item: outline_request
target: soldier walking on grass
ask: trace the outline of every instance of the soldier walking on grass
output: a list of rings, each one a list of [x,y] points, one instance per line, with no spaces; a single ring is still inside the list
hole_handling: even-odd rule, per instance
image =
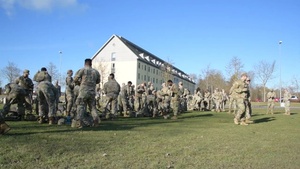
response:
[[[245,112],[246,108],[245,101],[247,99],[247,95],[248,87],[245,81],[246,81],[247,77],[248,77],[246,73],[244,73],[241,75],[241,79],[238,80],[234,82],[232,87],[232,91],[234,95],[233,95],[235,98],[237,106],[237,112],[234,119],[234,123],[238,125],[238,124],[243,125],[248,125],[245,121]]]
[[[266,115],[267,114],[272,114],[274,113],[274,109],[276,94],[272,88],[267,94],[268,103],[268,107]]]
[[[97,70],[92,68],[92,60],[90,59],[85,59],[84,66],[85,67],[76,72],[76,74],[74,78],[74,83],[80,83],[78,96],[76,100],[77,110],[76,125],[74,126],[81,129],[84,125],[84,116],[86,112],[87,105],[93,118],[93,126],[98,126],[100,120],[98,115],[97,113],[95,101],[96,91],[96,85],[100,83],[100,74]]]

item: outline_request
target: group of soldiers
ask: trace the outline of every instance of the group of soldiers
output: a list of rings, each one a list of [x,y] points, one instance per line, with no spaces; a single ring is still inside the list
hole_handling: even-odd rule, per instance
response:
[[[272,89],[267,93],[268,105],[267,114],[274,114],[274,110],[275,104],[276,94],[274,90]],[[284,104],[285,109],[285,113],[283,114],[288,115],[290,115],[290,103],[291,93],[286,89],[285,88],[284,93],[282,100],[280,100],[280,104],[282,101]]]
[[[207,90],[202,93],[200,88],[195,89],[194,96],[190,94],[189,90],[184,87],[182,81],[177,84],[170,80],[162,84],[161,89],[156,90],[151,82],[138,84],[136,87],[129,81],[121,86],[115,79],[114,74],[110,74],[106,83],[104,84],[102,89],[99,88],[100,78],[100,74],[97,70],[92,68],[92,59],[86,59],[84,63],[84,67],[76,72],[74,79],[72,70],[67,70],[65,97],[66,110],[65,111],[65,118],[59,122],[64,123],[65,119],[70,122],[72,127],[81,128],[85,126],[98,126],[101,118],[108,119],[112,119],[121,115],[125,117],[140,116],[154,117],[161,116],[167,120],[172,115],[171,119],[177,119],[179,114],[188,110],[199,110],[206,111],[210,110],[218,112],[225,111],[225,105],[228,100],[229,114],[234,108],[234,124],[247,125],[254,122],[250,120],[252,114],[249,88],[250,80],[246,73],[241,75],[241,79],[234,82],[229,92],[228,96],[223,88],[221,91],[217,87],[212,94]],[[11,104],[17,104],[17,110],[20,115],[24,117],[32,115],[32,97],[34,85],[32,81],[29,77],[29,70],[24,70],[23,75],[16,79],[15,83],[8,83],[5,87],[5,91],[7,95],[3,109],[0,113],[0,134],[5,133],[11,129],[5,122],[5,116],[10,110]],[[33,79],[37,84],[37,97],[38,103],[36,107],[38,114],[38,122],[41,123],[47,122],[51,125],[58,121],[56,113],[58,111],[60,94],[60,87],[57,82],[53,86],[51,77],[48,73],[46,68],[43,68],[35,74]],[[268,113],[273,114],[275,94],[273,90],[267,94],[268,100]],[[286,110],[285,114],[290,114],[289,105],[289,98],[291,97],[288,91],[286,90],[283,98],[286,105]]]
[[[194,95],[190,97],[188,104],[189,106],[189,110],[196,110],[205,111],[209,111],[209,110],[218,112],[225,111],[225,107],[226,103],[229,98],[224,89],[220,90],[221,89],[216,88],[212,94],[208,91],[210,90],[205,90],[203,94],[200,89],[201,88],[197,88],[194,93]]]

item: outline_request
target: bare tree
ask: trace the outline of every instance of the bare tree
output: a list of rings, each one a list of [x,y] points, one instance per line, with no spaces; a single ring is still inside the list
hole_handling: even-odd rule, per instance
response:
[[[8,66],[7,66],[3,69],[2,69],[1,73],[2,71],[2,76],[7,79],[9,83],[12,83],[19,75],[20,77],[21,69],[18,68],[16,64],[12,62],[8,62]]]
[[[102,88],[104,85],[105,80],[106,82],[105,78],[107,78],[109,73],[108,70],[108,65],[106,64],[105,63],[103,60],[101,60],[97,62],[96,68],[99,72],[101,76],[101,83],[100,81]]]
[[[225,68],[231,82],[232,82],[238,79],[240,74],[241,74],[242,70],[244,66],[241,61],[238,57],[234,56],[230,61],[226,67]]]
[[[47,67],[47,70],[49,74],[52,78],[52,81],[57,81],[58,79],[59,83],[61,81],[59,72],[58,71],[56,65],[54,65],[51,61]]]
[[[216,88],[226,89],[227,88],[227,84],[225,79],[221,72],[218,70],[214,69],[210,69],[210,65],[209,65],[204,69],[202,70],[202,74],[199,80],[199,82],[198,86],[202,89],[207,89],[211,92]]]
[[[292,84],[294,92],[297,93],[298,97],[300,97],[299,91],[300,85],[299,77],[295,76],[293,76],[292,80]]]
[[[266,85],[269,80],[275,78],[271,75],[273,75],[275,68],[275,61],[272,62],[274,63],[269,63],[265,61],[261,61],[256,65],[254,65],[255,74],[257,78],[261,83],[261,84],[263,87],[263,100],[265,103]]]
[[[166,82],[171,79],[172,79],[173,75],[172,69],[173,71],[173,65],[172,61],[168,58],[166,62],[163,63],[160,67],[161,71],[162,71],[161,75],[163,79],[164,82]]]

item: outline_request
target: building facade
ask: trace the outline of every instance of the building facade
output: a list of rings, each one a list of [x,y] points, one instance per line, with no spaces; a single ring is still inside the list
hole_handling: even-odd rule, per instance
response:
[[[195,82],[184,72],[156,56],[138,46],[124,38],[116,35],[112,35],[112,36],[95,54],[92,58],[93,63],[93,67],[99,71],[101,75],[101,86],[105,83],[110,73],[115,73],[115,79],[121,84],[130,81],[136,86],[144,82],[152,82],[155,89],[161,89],[161,84],[165,82],[170,79],[175,83],[183,82],[184,87],[193,92],[195,88]]]

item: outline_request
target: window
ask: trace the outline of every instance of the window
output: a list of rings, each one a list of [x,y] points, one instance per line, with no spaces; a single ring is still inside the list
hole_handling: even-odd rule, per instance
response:
[[[144,75],[144,81],[146,81],[146,75]]]
[[[138,63],[138,67],[140,70],[140,63]]]
[[[156,70],[156,74],[158,75],[158,70]]]
[[[145,64],[144,69],[146,72],[146,66]]]
[[[156,77],[156,83],[158,83],[158,79]]]
[[[111,61],[115,61],[116,59],[116,53],[114,51],[111,55]]]
[[[148,81],[150,81],[150,76],[148,76]]]
[[[150,72],[150,67],[148,65],[148,72]]]
[[[155,74],[155,69],[153,67],[153,74]]]
[[[138,73],[138,79],[140,79],[140,73]]]
[[[115,63],[112,63],[111,68],[111,73],[115,73]]]

